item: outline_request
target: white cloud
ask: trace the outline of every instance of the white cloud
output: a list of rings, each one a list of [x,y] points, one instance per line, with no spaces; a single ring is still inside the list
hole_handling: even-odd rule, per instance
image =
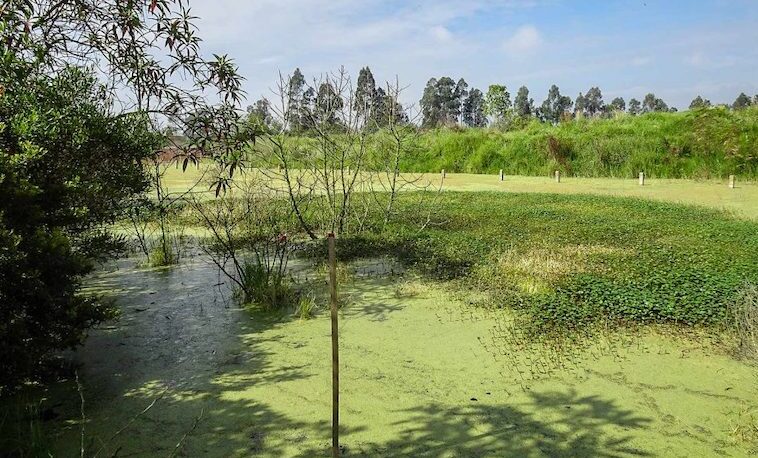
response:
[[[453,35],[446,27],[439,25],[431,27],[430,32],[435,39],[440,42],[451,42],[453,39]]]
[[[634,66],[641,67],[639,66],[644,66],[650,63],[651,62],[651,58],[647,56],[638,56],[633,58],[632,57],[631,64]]]
[[[531,25],[525,25],[518,28],[514,35],[507,39],[503,45],[506,52],[513,55],[525,55],[539,48],[543,41],[542,37],[537,28]]]
[[[685,62],[692,66],[699,67],[706,65],[706,60],[702,53],[696,52],[685,58]]]

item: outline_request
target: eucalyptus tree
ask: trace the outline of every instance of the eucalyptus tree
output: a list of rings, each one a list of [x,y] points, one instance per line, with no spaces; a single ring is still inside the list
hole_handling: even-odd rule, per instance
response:
[[[487,116],[491,117],[496,124],[504,121],[508,118],[512,105],[509,93],[505,85],[493,84],[495,85],[490,85],[485,96],[484,112]]]
[[[484,109],[485,102],[483,93],[478,88],[472,88],[468,93],[462,104],[462,121],[464,125],[471,127],[486,127],[487,121]]]
[[[626,104],[624,99],[621,97],[617,97],[612,100],[608,106],[610,110],[620,112],[624,112],[626,108]]]
[[[733,103],[732,106],[733,109],[740,109],[745,108],[751,105],[751,100],[749,96],[748,96],[743,92],[744,93],[740,93]]]
[[[586,104],[586,100],[582,92],[580,92],[576,98],[574,104],[574,115],[579,116],[583,116],[584,114]]]
[[[570,111],[573,103],[570,97],[561,95],[559,89],[556,85],[552,85],[549,90],[547,98],[543,102],[539,110],[539,113],[541,120],[555,124],[561,121],[562,117],[568,112]]]
[[[371,118],[377,102],[382,103],[383,99],[377,96],[377,89],[375,80],[370,68],[367,66],[360,69],[356,85],[354,99],[354,109],[357,115],[362,116],[367,122]]]
[[[652,93],[648,93],[645,97],[642,102],[642,113],[655,112],[664,112],[669,111],[669,107],[662,99],[657,97]]]
[[[517,117],[526,118],[532,116],[534,113],[534,103],[533,99],[529,98],[529,89],[525,86],[521,86],[518,91],[516,96],[514,100],[514,111]]]
[[[694,98],[691,102],[689,106],[689,109],[693,110],[694,109],[707,108],[711,106],[711,104],[710,100],[706,99],[699,95],[698,96]]]
[[[635,116],[641,113],[642,112],[641,103],[638,99],[634,98],[633,98],[629,100],[628,109],[628,113],[633,116]]]
[[[585,113],[589,116],[597,116],[602,114],[605,110],[605,106],[601,90],[597,87],[591,87],[584,96],[584,109]]]

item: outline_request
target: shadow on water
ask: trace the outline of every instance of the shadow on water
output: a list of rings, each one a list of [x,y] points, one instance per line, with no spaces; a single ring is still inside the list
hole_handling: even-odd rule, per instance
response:
[[[415,407],[399,412],[406,419],[392,424],[398,433],[396,438],[387,442],[358,444],[353,447],[347,446],[346,456],[468,457],[576,456],[599,457],[651,456],[629,444],[630,437],[627,432],[633,429],[646,428],[652,419],[637,416],[631,411],[618,408],[614,402],[595,396],[579,397],[574,391],[533,394],[527,405],[517,406],[486,405],[473,401],[471,406],[455,407],[433,404]],[[324,454],[320,448],[302,452],[299,456],[306,457]],[[618,435],[610,436],[600,429],[607,430],[609,426],[618,430]],[[526,412],[539,412],[540,417],[547,417],[551,420],[537,420],[533,414]]]
[[[327,456],[330,433],[329,401],[323,404],[324,420],[281,413],[299,411],[293,405],[318,402],[308,392],[288,393],[274,400],[248,394],[251,387],[276,387],[327,375],[323,367],[277,360],[271,345],[290,345],[285,327],[293,318],[289,316],[259,313],[252,314],[231,305],[229,286],[212,266],[198,261],[170,270],[134,270],[123,260],[120,269],[100,275],[91,282],[96,289],[110,291],[123,311],[121,318],[92,332],[84,347],[73,354],[83,388],[85,417],[84,427],[86,456],[252,456]],[[380,436],[393,439],[359,442],[352,437],[366,437],[373,427],[342,425],[346,456],[610,456],[640,456],[646,454],[628,445],[628,431],[645,427],[651,421],[619,408],[611,401],[592,396],[583,398],[571,391],[529,395],[528,405],[497,405],[474,399],[466,406],[431,403],[389,413],[398,419]],[[75,383],[70,381],[51,388],[46,396],[56,414],[46,424],[54,456],[78,456],[81,442],[80,402]],[[355,300],[341,312],[345,320],[362,317],[375,322],[385,320],[403,309],[402,300],[387,300],[387,285],[395,279],[384,277],[375,281],[363,278],[347,289]],[[291,405],[279,406],[283,398]]]

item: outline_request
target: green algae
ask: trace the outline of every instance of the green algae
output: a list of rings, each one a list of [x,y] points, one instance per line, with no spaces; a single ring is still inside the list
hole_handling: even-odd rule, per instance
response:
[[[557,356],[555,350],[498,337],[496,329],[508,320],[507,312],[474,307],[433,284],[419,284],[390,261],[353,264],[351,279],[340,287],[350,300],[340,311],[342,442],[348,456],[699,456],[713,455],[748,456],[756,445],[733,434],[744,420],[744,412],[758,401],[758,369],[734,360],[700,336],[689,338],[673,337],[652,329],[622,335],[612,334]],[[175,451],[181,456],[328,456],[331,391],[330,325],[325,305],[311,320],[299,320],[290,315],[241,310],[230,303],[228,286],[211,265],[200,258],[173,269],[134,269],[121,260],[119,269],[99,275],[91,284],[103,291],[109,290],[123,310],[119,320],[93,332],[85,346],[75,353],[85,400],[85,433],[87,449],[102,456],[168,456]],[[72,381],[49,387],[43,400],[60,416],[44,423],[54,456],[77,456],[80,445],[79,396]],[[323,272],[301,268],[299,274],[323,285]]]

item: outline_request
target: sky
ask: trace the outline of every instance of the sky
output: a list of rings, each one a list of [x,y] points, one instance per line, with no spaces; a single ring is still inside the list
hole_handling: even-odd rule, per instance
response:
[[[471,86],[485,91],[490,84],[505,84],[513,95],[524,84],[539,105],[553,83],[572,98],[593,86],[599,86],[607,103],[614,97],[642,99],[648,91],[683,110],[699,94],[715,103],[731,103],[741,91],[751,95],[758,94],[758,0],[606,0],[602,1],[576,0],[465,0],[190,0],[206,53],[227,54],[235,60],[245,81],[248,105],[262,96],[271,98],[280,72],[288,75],[298,66],[309,80],[344,67],[355,78],[361,67],[369,65],[378,83],[397,79],[405,89],[400,99],[406,104],[417,104],[429,77],[464,78]]]

